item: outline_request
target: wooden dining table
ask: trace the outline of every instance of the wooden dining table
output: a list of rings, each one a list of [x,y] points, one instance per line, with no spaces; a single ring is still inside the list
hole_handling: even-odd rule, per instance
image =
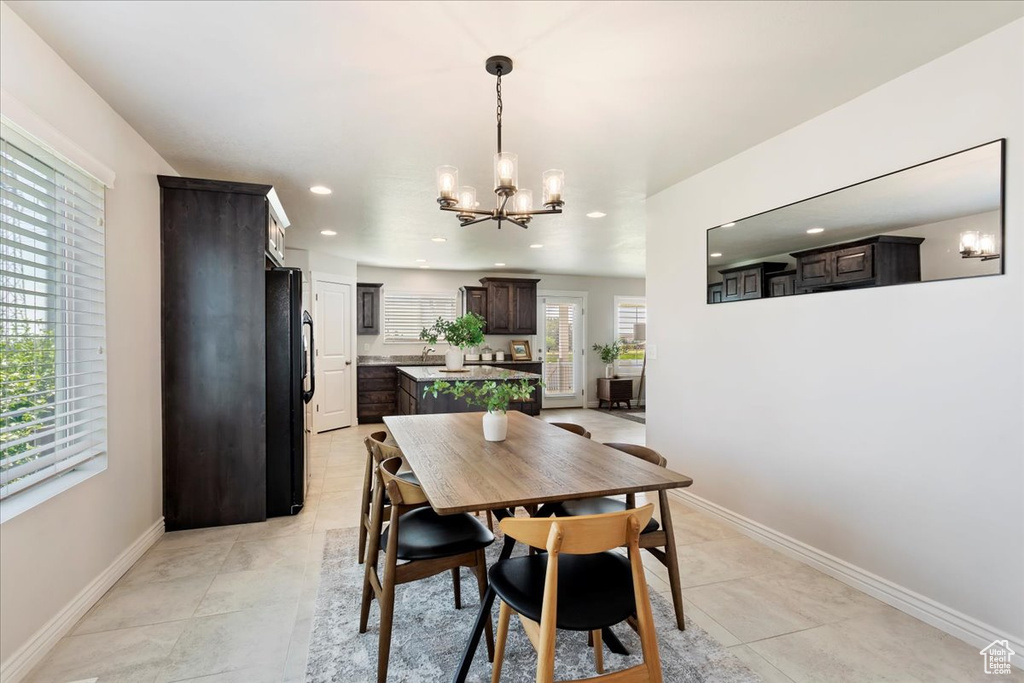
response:
[[[440,515],[491,510],[500,519],[513,514],[516,506],[532,510],[543,509],[544,504],[576,499],[638,493],[686,487],[692,484],[691,478],[648,462],[516,411],[508,412],[508,434],[503,442],[488,442],[483,439],[482,413],[388,416],[384,421],[401,450],[407,463],[416,474],[424,493],[434,510]],[[459,667],[452,678],[455,683],[465,682],[486,621],[490,619],[495,593],[489,586]],[[515,541],[506,535],[500,558],[505,559],[511,555]],[[610,647],[618,641],[612,636],[607,643]]]

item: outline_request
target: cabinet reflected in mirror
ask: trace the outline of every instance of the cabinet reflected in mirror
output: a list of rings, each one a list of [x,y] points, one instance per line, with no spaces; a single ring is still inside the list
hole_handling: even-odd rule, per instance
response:
[[[707,303],[717,303],[878,286],[1003,274],[1004,140],[999,140],[714,228],[707,231]]]

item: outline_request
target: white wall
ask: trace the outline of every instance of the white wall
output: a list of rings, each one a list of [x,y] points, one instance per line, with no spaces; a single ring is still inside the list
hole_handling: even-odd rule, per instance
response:
[[[658,360],[650,360],[648,443],[666,455],[672,467],[693,476],[695,494],[980,621],[1002,635],[1024,641],[1024,255],[1024,20],[1020,20],[672,187],[648,200],[647,270],[650,341],[660,346]],[[750,215],[1001,137],[1008,138],[1005,275],[709,306],[705,302],[705,230],[737,216]]]
[[[0,526],[0,661],[5,662],[162,517],[160,359],[160,266],[159,193],[155,175],[175,172],[147,143],[50,49],[6,4],[0,6],[0,78],[3,88],[68,138],[116,172],[116,186],[106,194],[106,242],[109,459],[106,471],[19,515]]]
[[[538,274],[497,273],[416,269],[394,269],[358,266],[358,282],[384,282],[384,291],[442,291],[455,292],[462,286],[479,286],[479,279],[486,276],[537,278],[539,290],[579,291],[588,293],[586,342],[587,340],[587,400],[596,399],[596,378],[603,375],[603,366],[597,353],[588,348],[594,343],[609,343],[613,338],[614,296],[643,296],[645,292],[644,279],[628,278],[607,278]],[[361,335],[357,337],[359,355],[399,355],[420,354],[423,343],[407,344],[385,344],[382,335]],[[487,335],[487,344],[493,349],[503,349],[508,352],[508,340],[521,336]],[[532,336],[529,341],[535,358],[539,358],[540,349],[537,336]],[[448,347],[442,345],[439,352]]]

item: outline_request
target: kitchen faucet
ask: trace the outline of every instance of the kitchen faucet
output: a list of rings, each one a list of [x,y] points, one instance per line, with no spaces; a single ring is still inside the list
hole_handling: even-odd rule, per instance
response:
[[[427,356],[436,350],[428,345],[423,348],[421,355],[421,361],[425,362],[427,360]]]

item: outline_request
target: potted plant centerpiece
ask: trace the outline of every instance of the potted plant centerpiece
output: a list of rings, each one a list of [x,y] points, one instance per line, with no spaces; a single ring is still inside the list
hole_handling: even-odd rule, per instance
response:
[[[432,345],[442,338],[449,344],[449,348],[445,355],[446,369],[455,371],[463,369],[464,362],[463,349],[480,345],[485,341],[483,332],[486,322],[484,318],[474,313],[470,312],[452,321],[439,317],[431,327],[422,329],[419,338]]]
[[[605,364],[605,377],[610,378],[614,376],[615,372],[614,363],[622,354],[624,350],[624,342],[617,340],[608,345],[593,344],[593,349],[599,352],[601,359]]]
[[[508,423],[507,411],[510,403],[528,400],[538,386],[543,386],[542,382],[535,385],[525,379],[513,381],[503,379],[498,381],[490,380],[480,383],[465,381],[450,382],[442,380],[435,381],[432,385],[425,387],[423,396],[432,395],[435,399],[440,394],[449,394],[458,399],[464,399],[468,404],[482,407],[486,409],[482,419],[483,432],[485,440],[495,442],[504,441],[507,435]],[[508,372],[502,376],[507,377]]]

